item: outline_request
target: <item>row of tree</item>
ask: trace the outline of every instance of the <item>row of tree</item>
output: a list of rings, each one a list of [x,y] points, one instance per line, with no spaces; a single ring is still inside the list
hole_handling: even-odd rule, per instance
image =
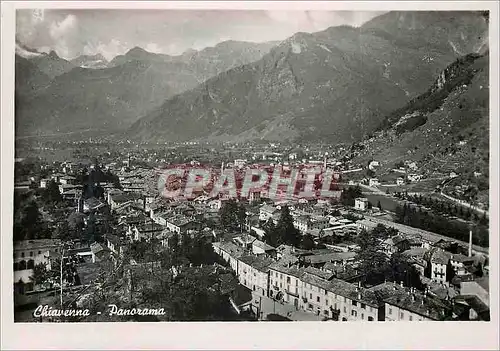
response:
[[[468,242],[469,238],[469,232],[472,228],[468,224],[453,220],[444,217],[418,208],[414,206],[410,206],[405,203],[403,206],[398,205],[395,210],[396,218],[396,222],[417,228],[433,232],[455,239]],[[487,226],[478,224],[474,228],[473,243],[480,246],[489,247],[489,232]]]
[[[396,193],[395,196],[426,207],[431,209],[434,213],[447,215],[451,216],[455,216],[461,218],[465,220],[472,220],[477,223],[481,225],[488,225],[489,221],[485,213],[480,217],[477,213],[472,211],[469,207],[465,209],[461,206],[429,197],[424,197],[421,195],[410,195],[402,193]]]

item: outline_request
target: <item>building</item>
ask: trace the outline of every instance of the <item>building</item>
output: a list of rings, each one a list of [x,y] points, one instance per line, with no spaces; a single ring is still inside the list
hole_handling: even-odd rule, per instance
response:
[[[467,267],[471,267],[475,264],[475,260],[476,261],[474,257],[470,257],[462,254],[454,254],[450,256],[450,263],[456,275],[464,275],[468,274]]]
[[[213,249],[214,247],[214,252],[218,254],[223,259],[228,262],[231,268],[234,272],[238,272],[238,268],[239,262],[238,258],[242,256],[246,251],[232,242],[221,241],[223,242],[216,242],[212,243]]]
[[[431,278],[434,282],[442,284],[447,284],[447,269],[450,258],[450,255],[445,252],[445,251],[438,249],[433,254],[431,258]]]
[[[274,261],[268,258],[267,258],[250,255],[246,255],[238,258],[239,263],[237,275],[240,283],[259,295],[267,297],[269,294],[269,267]]]
[[[370,187],[374,187],[380,185],[380,183],[378,179],[379,178],[372,178],[370,179],[369,180],[369,185]]]
[[[261,191],[257,190],[251,190],[249,193],[249,202],[251,203],[260,202],[261,200]]]
[[[23,294],[36,289],[31,278],[33,274],[33,270],[36,264],[46,264],[46,268],[50,271],[51,267],[52,259],[58,256],[60,256],[61,244],[59,240],[51,239],[39,239],[35,240],[28,240],[16,242],[14,244],[13,257],[14,279],[15,288],[16,292]]]
[[[294,227],[301,231],[304,234],[310,231],[315,230],[321,230],[327,228],[329,225],[329,218],[322,216],[300,215],[294,217]]]
[[[171,217],[166,220],[166,225],[167,229],[178,234],[186,233],[191,230],[201,230],[201,223],[197,221],[193,218],[187,217],[183,215],[178,215]]]
[[[402,177],[398,177],[396,180],[396,185],[399,186],[404,185],[404,178]]]
[[[369,202],[367,198],[356,198],[355,201],[355,209],[357,210],[364,211],[368,209],[368,204]]]
[[[412,288],[405,288],[406,293],[402,294],[396,294],[385,299],[385,311],[386,321],[435,321],[452,319],[452,305],[438,298],[428,295],[427,292],[421,293]]]
[[[276,207],[268,205],[262,205],[264,206],[260,207],[259,214],[259,220],[262,221],[267,221],[272,218],[277,214],[279,213],[278,209]]]
[[[460,284],[460,295],[469,295],[478,297],[485,305],[490,306],[489,285],[489,277],[485,276],[471,281],[462,281]]]

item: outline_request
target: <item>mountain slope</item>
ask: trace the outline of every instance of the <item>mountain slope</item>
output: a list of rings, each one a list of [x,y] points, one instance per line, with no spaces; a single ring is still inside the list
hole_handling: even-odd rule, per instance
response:
[[[48,87],[21,105],[16,118],[20,135],[26,135],[72,131],[79,129],[106,129],[112,131],[129,126],[150,109],[158,106],[167,98],[194,87],[205,79],[242,63],[247,63],[259,58],[268,51],[272,44],[266,43],[260,44],[229,42],[219,48],[224,52],[219,54],[218,48],[212,48],[193,53],[186,53],[192,56],[190,60],[150,53],[140,48],[135,48],[111,61],[108,68],[96,70],[78,67],[55,78]]]
[[[106,68],[108,64],[108,61],[101,54],[97,54],[95,55],[82,55],[77,57],[70,61],[75,67],[90,68],[97,69]]]
[[[471,179],[488,185],[489,163],[489,57],[487,52],[483,55],[470,54],[458,59],[439,74],[429,89],[403,107],[390,114],[374,137],[363,142],[363,150],[353,161],[357,163],[365,163],[372,159],[384,161],[381,168],[382,173],[394,167],[396,162],[408,160],[415,161],[419,167],[419,172],[428,176],[447,175],[453,171],[461,176],[462,184]],[[474,172],[482,174],[475,177]]]
[[[441,12],[437,18],[435,13],[423,12],[404,13],[394,12],[376,18],[358,29],[346,26],[334,27],[314,34],[298,33],[274,48],[259,61],[224,72],[192,90],[174,97],[131,127],[127,136],[131,139],[156,140],[222,139],[226,140],[263,139],[267,140],[324,139],[341,142],[358,140],[377,127],[386,115],[422,92],[431,84],[436,74],[461,55],[457,49],[474,51],[488,27],[481,14],[466,12],[459,13]],[[458,39],[448,33],[460,33]]]

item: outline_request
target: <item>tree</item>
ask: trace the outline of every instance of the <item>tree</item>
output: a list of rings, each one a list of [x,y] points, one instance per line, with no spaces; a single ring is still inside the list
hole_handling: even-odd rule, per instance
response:
[[[58,186],[55,181],[55,180],[52,179],[47,185],[45,189],[42,194],[42,198],[46,203],[51,204],[55,204],[60,202],[63,200]]]
[[[293,222],[293,218],[290,213],[288,206],[282,206],[280,218],[276,226],[276,230],[279,243],[282,243],[296,247],[300,244],[301,239],[301,235],[299,230],[295,228]]]
[[[277,234],[276,227],[274,224],[274,220],[270,219],[263,225],[263,229],[265,233],[264,237],[264,241],[271,246],[276,247],[280,245],[279,240]]]
[[[360,248],[357,254],[357,259],[360,263],[359,266],[359,270],[363,277],[364,282],[377,283],[383,278],[386,267],[387,257],[380,249],[380,242],[377,236],[377,234],[372,231],[368,232],[364,230],[358,237],[357,242]]]
[[[313,236],[309,234],[307,234],[303,236],[300,244],[300,248],[306,250],[311,250],[315,248],[315,244]]]
[[[245,209],[243,205],[240,205],[233,199],[225,202],[219,211],[220,218],[222,226],[227,229],[233,229],[239,226],[241,230],[245,224],[246,214]]]
[[[34,267],[32,276],[30,278],[34,283],[36,285],[40,285],[44,283],[51,276],[50,273],[47,269],[47,267],[46,263],[42,262],[37,264]]]

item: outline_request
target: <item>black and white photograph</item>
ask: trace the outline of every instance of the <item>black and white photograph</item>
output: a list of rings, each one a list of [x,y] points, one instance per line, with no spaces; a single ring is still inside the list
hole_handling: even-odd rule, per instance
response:
[[[497,193],[490,190],[498,178],[490,160],[497,158],[498,130],[492,131],[491,95],[491,71],[498,59],[498,41],[491,42],[490,21],[498,21],[497,9],[492,16],[491,4],[469,10],[393,9],[373,3],[370,9],[326,8],[237,8],[236,2],[221,8],[105,8],[26,5],[15,9],[12,55],[12,114],[11,121],[12,153],[1,160],[12,164],[9,192],[2,181],[2,201],[12,201],[8,213],[2,204],[2,240],[9,241],[9,249],[3,248],[2,284],[7,284],[13,325],[107,323],[178,322],[236,322],[249,327],[268,321],[267,327],[302,325],[305,332],[319,323],[335,330],[340,325],[369,327],[404,322],[407,330],[429,322],[466,322],[470,325],[489,325],[497,317],[497,287],[498,257],[490,256],[498,235],[489,224],[498,216]]]

